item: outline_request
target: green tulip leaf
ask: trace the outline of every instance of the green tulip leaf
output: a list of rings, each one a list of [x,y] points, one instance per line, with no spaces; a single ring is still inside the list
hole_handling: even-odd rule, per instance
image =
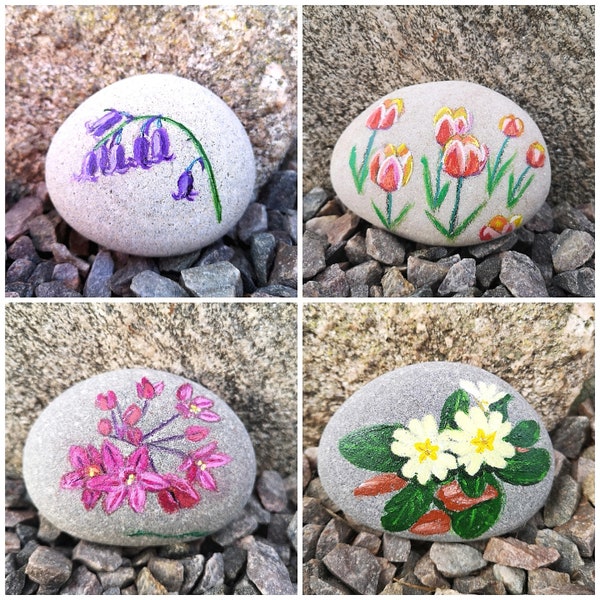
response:
[[[406,530],[416,523],[420,517],[424,515],[429,509],[434,497],[435,485],[423,486],[414,482],[410,482],[405,488],[395,495],[386,503],[381,521],[382,527],[386,530],[392,532],[397,532]]]
[[[540,426],[535,420],[523,420],[516,424],[509,434],[503,439],[513,445],[520,448],[529,448],[535,444],[538,441],[540,433]]]
[[[457,480],[463,492],[471,498],[479,498],[484,492],[486,485],[486,472],[481,472],[474,476],[470,476],[461,469],[457,474]]]
[[[469,394],[460,388],[450,395],[446,400],[442,408],[440,419],[440,423],[439,430],[440,432],[446,429],[457,429],[458,427],[455,421],[456,412],[461,411],[468,414],[469,406]]]
[[[524,452],[517,452],[513,457],[506,459],[506,467],[495,471],[498,477],[509,484],[516,485],[532,485],[541,482],[545,477],[550,469],[551,457],[549,453],[546,449],[538,448],[534,448]]]
[[[489,407],[489,411],[495,411],[500,412],[503,416],[503,421],[508,420],[508,403],[514,399],[512,397],[509,393],[499,400],[493,403]]]

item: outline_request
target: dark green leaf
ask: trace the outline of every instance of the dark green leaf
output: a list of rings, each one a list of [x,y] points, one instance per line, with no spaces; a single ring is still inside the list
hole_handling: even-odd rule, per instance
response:
[[[339,440],[338,444],[339,450],[343,457],[357,467],[378,472],[398,472],[408,459],[394,455],[391,451],[391,445],[394,441],[393,432],[401,426],[397,425],[376,425],[360,429],[350,433]]]
[[[513,208],[520,200],[531,183],[534,177],[532,174],[526,182],[524,186],[519,192],[511,201],[509,204],[509,208]]]
[[[496,188],[502,178],[514,160],[516,156],[516,152],[507,162],[503,164],[503,165],[498,172],[495,177],[492,189],[492,191]]]
[[[512,397],[509,393],[499,400],[493,403],[489,407],[489,411],[495,411],[500,412],[503,416],[503,421],[508,420],[508,403],[514,399]]]
[[[376,214],[386,228],[389,228],[389,225],[386,219],[381,210],[377,207],[373,201],[372,202],[372,206]]]
[[[533,420],[523,420],[516,424],[509,434],[503,439],[516,447],[524,448],[528,448],[534,445],[538,441],[540,432],[539,424]]]
[[[510,208],[514,205],[515,202],[513,197],[514,191],[514,173],[510,173],[509,177],[507,195],[507,207]]]
[[[495,471],[498,477],[509,484],[516,485],[532,485],[541,482],[547,474],[550,467],[551,456],[547,450],[540,448],[534,448],[524,452],[518,452],[512,457],[506,460],[507,466],[503,469],[498,469]]]
[[[354,146],[351,151],[349,160],[349,164],[353,178],[355,186],[360,194],[360,188],[359,175],[356,169],[356,157],[357,153],[356,150],[356,146]]]
[[[431,486],[422,486],[415,482],[411,482],[402,490],[391,498],[386,504],[384,508],[384,513],[381,519],[381,523],[384,529],[391,532],[397,532],[406,530],[416,523],[420,517],[428,511],[432,502],[434,494],[434,488]]]
[[[410,210],[414,205],[414,203],[409,203],[404,206],[402,210],[399,214],[390,225],[390,229],[392,229],[402,222],[407,215]]]
[[[454,231],[451,238],[456,238],[470,225],[487,203],[487,199],[479,205],[474,211],[467,216],[464,220]]]
[[[461,411],[468,414],[469,406],[469,397],[466,391],[459,389],[450,395],[445,402],[442,408],[440,419],[439,432],[449,428],[453,429],[457,429],[458,427],[455,421],[456,412]]]
[[[484,492],[486,485],[486,481],[485,472],[481,472],[475,476],[470,476],[461,469],[457,475],[457,480],[463,492],[471,498],[479,498]]]
[[[440,208],[446,197],[450,186],[450,182],[446,182],[442,188],[441,189],[438,196],[437,196],[435,204],[434,209],[436,209]]]
[[[427,216],[438,231],[448,239],[452,239],[452,235],[448,231],[434,215],[430,211],[425,211]]]
[[[427,158],[424,156],[420,159],[423,166],[423,175],[424,183],[426,194],[426,200],[428,205],[432,210],[435,208],[434,205],[432,188],[431,183],[431,176]]]
[[[492,474],[486,473],[484,476],[484,486],[489,483],[499,492],[497,497],[483,502],[463,511],[451,513],[452,527],[455,533],[464,539],[473,539],[482,535],[496,523],[504,504],[504,493],[501,485]]]
[[[489,159],[487,162],[487,178],[486,189],[489,196],[493,193],[492,182],[493,177],[492,172],[490,161]]]

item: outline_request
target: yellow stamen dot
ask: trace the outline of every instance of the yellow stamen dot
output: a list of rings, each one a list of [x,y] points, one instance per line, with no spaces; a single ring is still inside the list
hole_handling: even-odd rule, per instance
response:
[[[200,460],[199,459],[196,463],[198,467],[199,467],[201,471],[205,471],[207,467],[207,465]]]
[[[88,468],[88,477],[93,477],[99,474],[101,471],[98,466],[93,465]]]
[[[192,413],[196,413],[200,412],[200,410],[196,404],[191,404],[189,408]]]
[[[437,453],[440,447],[432,444],[430,439],[428,438],[423,442],[417,442],[414,446],[417,451],[420,452],[419,458],[419,462],[422,463],[425,459],[429,458],[432,460],[437,460]]]
[[[476,437],[471,440],[471,444],[476,445],[476,453],[482,453],[486,450],[492,451],[494,448],[493,444],[496,436],[496,432],[493,432],[487,435],[485,433],[482,429],[478,429]]]
[[[134,474],[130,474],[127,479],[126,482],[127,485],[131,485],[135,480],[135,476]]]

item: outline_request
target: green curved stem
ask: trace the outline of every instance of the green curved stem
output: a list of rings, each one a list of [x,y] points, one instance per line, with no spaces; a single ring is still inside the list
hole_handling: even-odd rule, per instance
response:
[[[182,539],[192,537],[203,537],[208,534],[205,532],[192,532],[181,534],[177,534],[167,535],[143,530],[139,530],[131,533],[125,534],[130,537],[145,536],[149,536],[168,539]]]
[[[217,222],[220,223],[222,218],[222,208],[216,184],[216,182],[212,166],[202,145],[189,128],[182,124],[168,117],[160,116],[161,121],[168,123],[176,127],[185,133],[202,159],[205,167],[208,178],[214,209],[216,214]],[[94,150],[96,150],[108,141],[117,133],[122,130],[128,125],[137,121],[154,118],[158,115],[145,115],[134,117],[117,126],[107,134],[94,146]]]
[[[458,177],[457,184],[455,203],[452,211],[448,230],[451,235],[453,233],[456,226],[460,201],[460,197],[463,179],[463,177]]]

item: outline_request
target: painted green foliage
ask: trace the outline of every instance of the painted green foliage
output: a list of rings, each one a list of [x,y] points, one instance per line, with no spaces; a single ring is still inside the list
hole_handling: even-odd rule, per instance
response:
[[[484,534],[497,522],[505,503],[504,483],[516,486],[526,486],[540,483],[549,472],[551,456],[546,449],[533,446],[539,441],[540,427],[535,420],[522,420],[513,425],[509,420],[508,407],[513,398],[492,385],[461,381],[461,386],[446,399],[438,419],[430,414],[420,419],[413,419],[406,425],[373,425],[352,432],[339,439],[338,447],[342,456],[356,467],[378,473],[353,490],[356,497],[394,493],[385,504],[381,522],[383,529],[393,532],[407,531],[413,534],[427,536],[452,532],[463,539],[474,539]],[[478,403],[472,406],[471,397]]]

